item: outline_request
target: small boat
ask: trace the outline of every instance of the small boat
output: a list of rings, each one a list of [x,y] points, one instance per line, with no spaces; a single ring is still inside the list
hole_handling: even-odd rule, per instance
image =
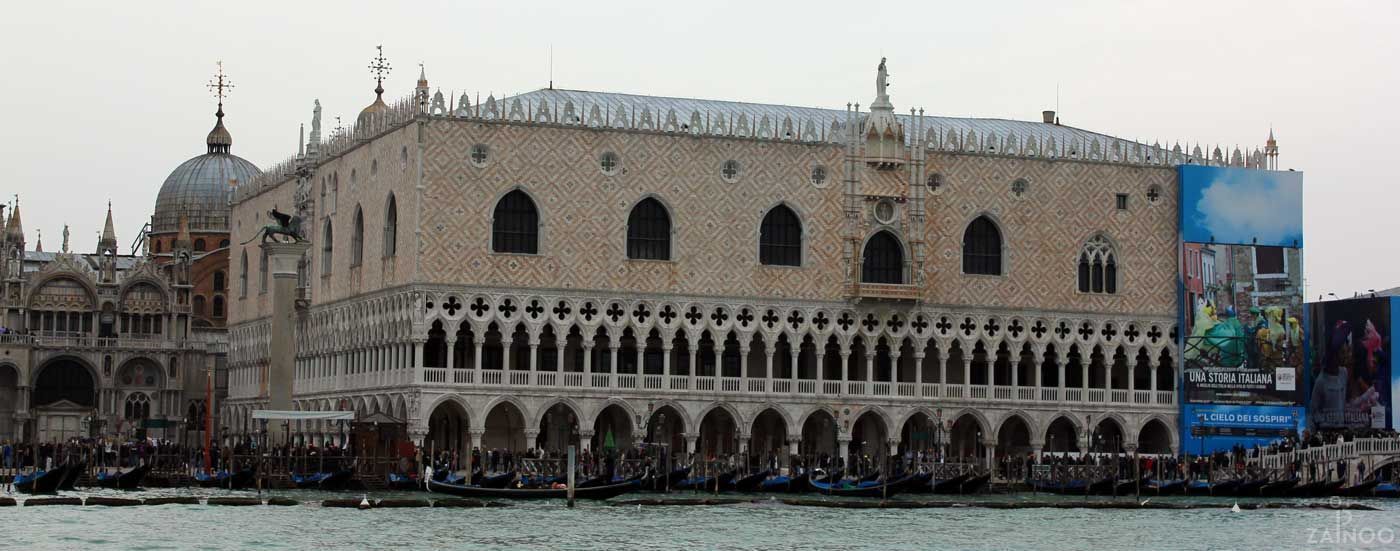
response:
[[[605,475],[602,475],[584,480],[576,484],[576,488],[582,489],[583,488],[588,488],[602,486],[618,482],[616,479],[610,479]]]
[[[730,472],[721,473],[717,478],[714,485],[712,485],[708,488],[718,491],[732,491],[735,480],[738,475],[737,471],[728,471]]]
[[[1376,487],[1380,484],[1379,480],[1374,479],[1358,484],[1342,488],[1337,491],[1336,495],[1344,497],[1365,497],[1370,496]]]
[[[49,494],[56,493],[59,486],[67,475],[67,466],[60,466],[50,470],[40,470],[24,475],[17,476],[13,481],[13,486],[16,491],[29,494]]]
[[[208,488],[221,487],[222,483],[230,476],[228,472],[220,470],[212,474],[205,471],[197,471],[194,478],[198,486]]]
[[[245,468],[245,469],[232,473],[221,482],[217,487],[233,490],[242,490],[252,486],[255,482],[255,471],[251,468]]]
[[[1266,483],[1260,490],[1260,497],[1280,497],[1288,494],[1300,481],[1296,479],[1287,479]]]
[[[830,484],[837,483],[842,480],[844,473],[844,469],[835,469],[835,470],[828,472],[817,471],[810,479],[815,482],[820,482]]]
[[[902,482],[901,484],[900,493],[928,493],[931,489],[930,481],[932,477],[932,472],[924,472],[922,473],[917,473],[901,478]]]
[[[936,494],[956,494],[960,492],[963,483],[973,476],[971,472],[966,472],[950,479],[932,482],[932,491]]]
[[[1068,495],[1084,495],[1089,485],[1088,481],[1080,479],[1075,479],[1071,480],[1057,482],[1049,481],[1038,481],[1032,484],[1036,491],[1055,494]]]
[[[428,481],[429,492],[442,493],[461,497],[480,498],[532,499],[567,499],[569,490],[565,488],[534,489],[492,488],[454,484],[435,481]],[[622,482],[622,483],[586,488],[574,488],[574,499],[595,500],[605,500],[638,489],[637,482]]]
[[[770,471],[764,470],[733,481],[730,488],[727,490],[738,492],[753,492],[758,490],[763,482],[767,480],[770,475]]]
[[[1238,488],[1245,481],[1238,479],[1233,479],[1215,483],[1211,487],[1211,496],[1235,496]]]
[[[64,478],[59,485],[58,490],[63,491],[75,491],[76,483],[78,479],[86,472],[87,468],[86,462],[81,462],[69,465]]]
[[[141,483],[149,472],[151,468],[151,464],[145,464],[120,472],[110,473],[106,471],[100,471],[95,479],[98,487],[111,488],[123,490],[134,490],[139,488]]]
[[[881,474],[879,470],[877,470],[863,477],[859,478],[858,482],[864,483],[877,481],[881,479]]]
[[[903,481],[903,480],[881,484],[864,486],[847,482],[834,484],[816,481],[811,481],[810,485],[815,492],[824,495],[847,497],[858,497],[881,498],[892,497],[898,494]]]
[[[330,473],[319,482],[319,489],[327,491],[340,491],[345,489],[347,485],[353,478],[354,472],[350,470],[341,470]]]
[[[991,473],[982,475],[971,477],[962,484],[960,491],[963,494],[972,494],[979,493],[990,482]]]
[[[1212,484],[1205,480],[1197,480],[1189,480],[1184,487],[1184,494],[1191,496],[1207,496],[1211,495]]]
[[[387,476],[387,487],[392,490],[406,491],[413,490],[419,490],[424,489],[422,485],[417,479],[405,474],[391,472]]]
[[[1342,481],[1331,482],[1323,480],[1298,485],[1291,488],[1286,494],[1287,497],[1303,498],[1312,497],[1320,497],[1329,495],[1334,489],[1339,488]]]
[[[1117,483],[1114,477],[1110,476],[1090,483],[1087,494],[1100,496],[1107,495],[1111,495],[1116,487]]]
[[[324,472],[322,473],[315,473],[307,475],[303,475],[295,474],[291,475],[291,480],[298,489],[314,489],[319,488],[320,482],[332,474]]]
[[[1134,495],[1142,491],[1146,487],[1147,479],[1135,480],[1119,481],[1114,490],[1113,495],[1121,496]]]

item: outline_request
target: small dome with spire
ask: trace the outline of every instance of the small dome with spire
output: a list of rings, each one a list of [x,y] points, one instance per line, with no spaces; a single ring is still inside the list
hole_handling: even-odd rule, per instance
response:
[[[376,75],[376,86],[375,90],[376,96],[375,101],[362,110],[358,116],[356,123],[357,127],[363,127],[371,120],[374,115],[386,112],[390,109],[383,99],[384,89],[382,85],[383,79],[392,69],[382,54],[382,44],[377,49],[378,54],[369,68]]]
[[[232,140],[231,135],[223,123],[224,114],[221,103],[216,113],[216,125],[209,133],[206,139],[206,143],[208,148],[208,153],[221,153],[228,154],[231,148]]]

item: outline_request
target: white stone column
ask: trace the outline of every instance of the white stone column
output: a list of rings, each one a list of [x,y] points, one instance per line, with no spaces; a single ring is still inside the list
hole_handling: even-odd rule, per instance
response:
[[[688,371],[688,385],[690,390],[692,391],[696,390],[697,364],[696,366],[697,352],[697,344],[693,343],[688,340],[687,345],[689,358]]]
[[[915,381],[916,387],[915,396],[920,397],[922,392],[921,388],[924,381],[922,373],[923,371],[923,365],[927,354],[923,350],[919,350],[914,353],[914,361]]]
[[[473,344],[473,357],[474,361],[473,366],[475,373],[474,382],[480,385],[483,381],[483,367],[482,363],[483,347],[485,340],[484,334],[474,333]]]
[[[891,367],[890,382],[896,384],[900,382],[899,374],[901,370],[901,361],[902,353],[892,348],[890,353]]]
[[[774,373],[773,366],[774,368],[775,343],[771,344],[765,340],[765,353],[766,357],[765,362],[765,387],[768,392],[772,392],[773,388]]]
[[[662,346],[663,352],[663,371],[662,369],[663,379],[668,379],[671,374],[671,359],[673,351],[673,345],[669,342],[664,342]],[[663,382],[663,389],[669,390],[669,381]]]
[[[748,372],[750,345],[742,340],[739,345],[740,357],[740,392],[748,392]]]
[[[1155,399],[1155,393],[1158,389],[1157,384],[1158,364],[1149,360],[1150,376],[1150,390],[1154,392],[1154,401]]]
[[[454,334],[446,340],[446,367],[449,371],[454,368],[455,360],[455,348],[456,338]]]
[[[585,378],[591,380],[593,353],[596,342],[585,340],[581,344],[584,350],[584,363],[583,370]],[[591,384],[591,382],[587,382],[585,384]]]
[[[873,380],[873,373],[874,361],[877,353],[870,349],[865,349],[865,375],[864,379],[867,384],[867,392],[869,392],[869,385]]]
[[[270,331],[268,398],[270,410],[290,410],[295,375],[294,368],[296,349],[296,299],[297,263],[310,246],[308,242],[298,241],[293,243],[265,242],[260,247],[267,256],[273,281],[271,326]],[[278,423],[269,423],[269,442],[283,442],[286,430]]]
[[[502,371],[503,383],[509,383],[509,373],[512,369],[512,360],[513,338],[508,336],[503,333],[501,338],[502,356],[502,364],[501,369]]]
[[[801,343],[797,343],[796,345],[790,347],[791,355],[791,382],[792,386],[789,392],[797,392],[798,382],[800,378],[799,374],[800,370]]]
[[[970,353],[963,358],[963,386],[970,389],[971,385],[973,384],[971,378],[971,365],[973,361]],[[970,391],[964,393],[964,398],[970,398]]]

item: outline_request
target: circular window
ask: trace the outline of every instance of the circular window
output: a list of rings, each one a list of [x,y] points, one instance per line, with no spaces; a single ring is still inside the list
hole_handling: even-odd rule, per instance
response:
[[[737,181],[741,171],[740,164],[735,160],[727,160],[722,164],[721,171],[721,175],[724,180],[732,183]]]
[[[943,175],[936,173],[927,176],[926,184],[930,191],[935,192],[940,191],[944,183]]]
[[[471,164],[478,167],[482,167],[486,165],[489,159],[489,147],[485,144],[476,144],[471,149],[469,157],[469,160]]]
[[[876,202],[874,209],[874,215],[877,221],[882,224],[889,224],[894,221],[895,213],[895,207],[893,202],[887,199]]]
[[[824,185],[827,177],[826,169],[820,165],[812,167],[810,178],[811,183],[819,187]]]
[[[1011,191],[1014,196],[1019,197],[1026,193],[1028,189],[1028,182],[1024,179],[1017,179],[1011,183]]]
[[[620,166],[620,158],[615,152],[604,152],[599,159],[600,168],[605,175],[615,175]]]

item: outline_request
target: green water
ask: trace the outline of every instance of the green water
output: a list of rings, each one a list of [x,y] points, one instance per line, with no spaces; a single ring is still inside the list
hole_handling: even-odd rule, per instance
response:
[[[974,507],[864,510],[790,506],[772,501],[734,505],[693,507],[635,507],[583,502],[569,510],[562,501],[523,502],[508,508],[355,510],[322,508],[318,500],[358,496],[285,490],[276,494],[302,501],[295,507],[240,507],[173,505],[146,507],[0,507],[0,549],[458,549],[547,550],[684,549],[765,550],[776,549],[1109,549],[1113,550],[1224,549],[1400,549],[1400,502],[1393,500],[1359,500],[1382,511],[1350,511],[1275,509],[1233,512],[1223,508],[1185,510],[989,509]],[[96,491],[71,494],[137,498],[174,495],[257,495],[250,492],[181,489],[134,492]],[[1029,494],[973,498],[967,501],[1042,501],[1068,498]],[[1195,503],[1229,505],[1230,501],[1195,498],[1154,498],[1154,502],[1190,499]],[[385,494],[376,497],[435,497],[428,494]],[[947,496],[917,496],[903,499],[933,499]]]

